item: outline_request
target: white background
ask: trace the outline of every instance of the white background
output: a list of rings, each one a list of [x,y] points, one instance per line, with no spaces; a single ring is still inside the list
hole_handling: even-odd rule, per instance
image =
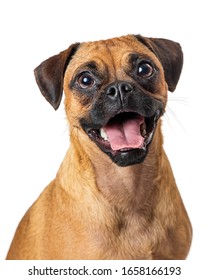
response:
[[[208,174],[207,161],[208,153],[207,112],[208,91],[207,87],[208,77],[208,53],[206,1],[201,0],[193,1],[176,0],[172,1],[160,0],[136,1],[110,1],[82,0],[76,1],[54,0],[14,1],[1,1],[0,8],[0,126],[0,260],[4,259],[18,223],[26,211],[38,196],[46,185],[53,179],[66,152],[69,144],[67,124],[62,103],[59,110],[55,112],[42,96],[35,82],[33,74],[33,69],[47,58],[65,49],[72,43],[102,39],[129,34],[141,34],[145,36],[168,38],[180,43],[184,52],[184,67],[178,86],[174,93],[169,93],[169,100],[167,112],[164,118],[164,134],[165,148],[171,162],[178,186],[193,225],[193,241],[188,260],[193,261],[207,259],[208,243],[208,225],[207,180]]]

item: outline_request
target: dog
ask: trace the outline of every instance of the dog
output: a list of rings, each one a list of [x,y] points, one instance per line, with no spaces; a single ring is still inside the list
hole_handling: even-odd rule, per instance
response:
[[[192,237],[192,227],[178,190],[170,164],[163,148],[163,138],[161,128],[161,117],[165,112],[168,91],[173,92],[178,82],[183,64],[183,55],[180,45],[172,40],[157,38],[150,38],[139,35],[129,35],[111,39],[73,44],[67,49],[41,63],[34,71],[37,83],[42,94],[55,110],[59,108],[63,91],[65,95],[65,109],[70,128],[70,147],[54,179],[46,188],[24,216],[17,229],[6,259],[20,260],[43,259],[103,260],[107,259],[156,260],[185,259],[189,253]]]

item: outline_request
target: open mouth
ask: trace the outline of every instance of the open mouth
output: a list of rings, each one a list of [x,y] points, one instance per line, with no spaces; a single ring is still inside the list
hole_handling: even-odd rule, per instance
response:
[[[151,142],[156,126],[158,120],[160,115],[159,109],[154,115],[150,117],[146,117],[142,116],[135,112],[123,112],[116,115],[109,120],[106,125],[99,129],[89,129],[87,132],[89,136],[100,148],[106,152],[110,152],[112,155],[116,155],[118,153],[129,152],[133,150],[146,150],[147,145]]]

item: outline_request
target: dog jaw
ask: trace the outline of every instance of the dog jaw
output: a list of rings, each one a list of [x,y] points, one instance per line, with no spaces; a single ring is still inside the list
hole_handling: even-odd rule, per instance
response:
[[[85,131],[92,141],[118,165],[121,166],[126,166],[142,162],[146,156],[148,151],[148,147],[152,140],[157,124],[159,118],[161,114],[159,110],[151,117],[143,117],[136,113],[128,112],[118,114],[110,119],[104,126],[99,129],[87,128],[83,125]]]

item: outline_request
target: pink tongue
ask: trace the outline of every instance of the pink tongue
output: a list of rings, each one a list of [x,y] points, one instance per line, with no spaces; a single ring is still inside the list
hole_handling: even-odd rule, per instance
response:
[[[112,122],[108,124],[104,127],[104,131],[105,131],[108,137],[112,150],[116,151],[117,150],[133,148],[139,148],[143,147],[144,139],[141,134],[140,129],[140,125],[144,122],[144,118],[142,117],[137,117],[139,118],[135,118],[124,120],[121,122]]]

